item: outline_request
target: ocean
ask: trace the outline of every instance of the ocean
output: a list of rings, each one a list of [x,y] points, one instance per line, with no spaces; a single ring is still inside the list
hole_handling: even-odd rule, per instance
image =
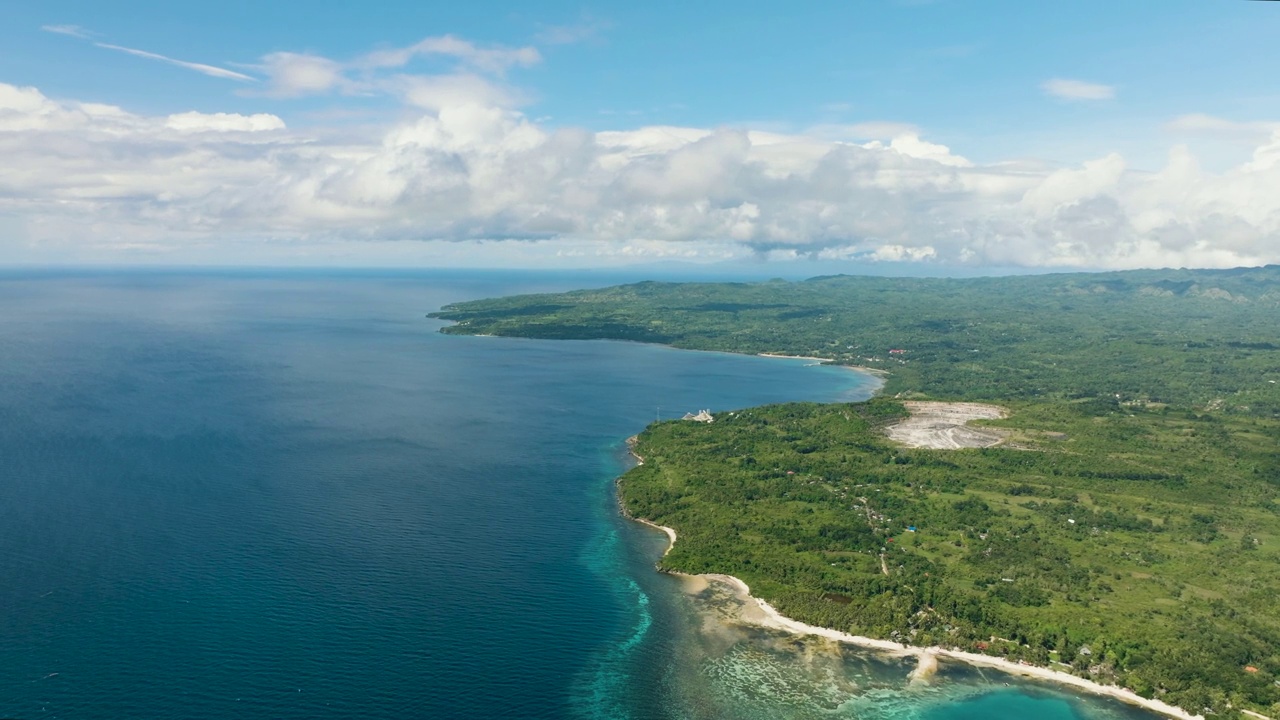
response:
[[[606,341],[568,342],[444,336],[424,313],[466,298],[611,284],[621,278],[598,274],[282,271],[9,271],[0,276],[0,718],[246,718],[916,718],[920,720],[1148,718],[1111,700],[1080,698],[992,673],[954,667],[926,691],[905,686],[909,664],[762,634],[712,628],[676,579],[653,572],[666,538],[618,516],[612,482],[630,463],[623,441],[655,419],[793,400],[833,401],[866,399],[877,385],[869,376],[801,361],[757,358]]]

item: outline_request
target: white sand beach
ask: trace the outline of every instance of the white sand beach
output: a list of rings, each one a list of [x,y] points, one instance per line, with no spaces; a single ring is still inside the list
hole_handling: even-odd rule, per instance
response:
[[[1109,697],[1180,720],[1204,720],[1203,716],[1194,714],[1159,700],[1145,698],[1125,688],[1102,684],[1057,670],[1014,662],[1001,658],[941,647],[918,647],[892,641],[853,635],[832,629],[814,626],[786,617],[765,601],[751,595],[749,586],[740,579],[730,575],[709,574],[698,576],[710,582],[719,582],[731,587],[744,602],[744,607],[757,609],[742,613],[741,619],[746,622],[803,636],[816,636],[896,656],[915,656],[920,664],[911,675],[911,682],[925,681],[936,671],[939,660],[948,660],[996,670],[1017,676],[1049,682],[1090,693]],[[664,555],[669,552],[678,538],[676,530],[644,519],[634,518],[639,522],[666,534],[669,542]]]

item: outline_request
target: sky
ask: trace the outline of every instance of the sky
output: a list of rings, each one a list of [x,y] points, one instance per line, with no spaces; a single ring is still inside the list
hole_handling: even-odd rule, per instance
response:
[[[7,4],[0,30],[0,265],[292,265],[458,267],[615,267],[659,262],[902,265],[945,270],[1241,266],[1280,262],[1280,3],[1225,0],[1010,2],[1003,0],[864,0],[792,3],[711,0],[701,3],[465,2],[220,2],[48,0]]]

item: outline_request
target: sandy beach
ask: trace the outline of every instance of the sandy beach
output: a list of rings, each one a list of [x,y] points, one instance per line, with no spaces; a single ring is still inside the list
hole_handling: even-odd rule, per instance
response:
[[[912,656],[918,658],[919,666],[911,673],[910,682],[924,682],[936,672],[939,660],[947,660],[1000,671],[1017,676],[1049,682],[1094,694],[1108,697],[1180,720],[1204,720],[1203,716],[1194,714],[1159,700],[1145,698],[1125,688],[1102,684],[1052,669],[1023,664],[987,655],[940,647],[919,647],[891,641],[853,635],[832,629],[814,626],[786,617],[765,601],[751,595],[748,584],[734,576],[719,574],[689,576],[679,573],[669,573],[687,578],[698,577],[710,582],[719,582],[731,587],[744,602],[744,607],[755,607],[760,612],[744,612],[741,619],[746,622],[803,636],[816,636],[896,656]],[[669,541],[664,556],[669,552],[678,538],[676,530],[644,519],[632,518],[638,522],[665,533]]]
[[[864,366],[846,365],[837,365],[833,359],[809,356],[801,356],[770,353],[757,353],[758,357],[785,359],[808,360],[824,364],[829,364],[835,367],[842,367],[847,369],[872,375],[882,378],[889,375],[889,371],[884,369]]]
[[[830,358],[825,358],[810,356],[802,356],[768,353],[758,353],[758,357],[763,357],[785,359],[807,360],[824,363],[830,363],[834,361]]]

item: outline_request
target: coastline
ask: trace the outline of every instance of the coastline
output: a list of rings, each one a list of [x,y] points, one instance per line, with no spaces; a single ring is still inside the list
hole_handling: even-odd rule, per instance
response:
[[[810,356],[805,356],[789,355],[773,353],[757,353],[756,356],[761,357],[781,359],[787,359],[808,360],[835,367],[847,368],[854,371],[865,373],[882,378],[887,376],[891,373],[885,369],[854,365],[841,365],[836,363],[833,359]]]
[[[807,360],[825,363],[833,363],[834,361],[830,358],[824,358],[812,356],[802,356],[771,353],[757,353],[758,357],[776,358],[783,359],[792,359]]]
[[[621,514],[628,519],[664,533],[668,539],[668,543],[662,555],[664,558],[672,549],[677,539],[677,535],[674,529],[653,522],[643,518],[636,517],[631,515],[618,497],[618,507]],[[626,441],[628,452],[636,461],[637,466],[644,465],[644,458],[635,452],[635,446],[638,436],[630,436]],[[621,476],[615,480],[615,485],[621,480]]]
[[[1095,695],[1107,697],[1178,720],[1204,720],[1203,715],[1197,715],[1157,699],[1145,698],[1125,688],[1113,685],[1106,685],[1049,668],[1023,664],[992,656],[936,646],[924,647],[856,635],[804,623],[784,615],[766,601],[751,595],[749,584],[734,576],[714,573],[695,575],[659,569],[663,573],[684,579],[723,583],[733,588],[746,604],[753,604],[760,610],[761,618],[741,618],[745,622],[801,636],[816,636],[896,657],[911,656],[917,658],[918,666],[909,676],[909,683],[926,682],[937,671],[939,658],[976,667],[993,669],[1007,674],[1056,684]],[[619,498],[618,506],[623,516],[665,534],[668,540],[662,558],[670,553],[679,537],[675,529],[631,514]],[[833,365],[831,359],[758,352],[759,357],[809,360]],[[886,370],[854,366],[840,366],[882,378],[889,374]],[[644,458],[634,451],[638,435],[627,439],[628,450],[639,466],[644,464]],[[1266,718],[1259,714],[1245,711],[1251,717]]]
[[[1001,658],[937,646],[923,647],[851,634],[807,624],[785,616],[764,600],[751,595],[748,583],[734,576],[722,574],[689,575],[684,573],[659,570],[664,573],[679,577],[721,582],[734,588],[746,603],[754,603],[761,611],[764,620],[743,619],[748,622],[800,636],[815,636],[899,657],[911,656],[917,658],[919,665],[909,676],[912,683],[924,681],[936,671],[938,659],[954,661],[977,667],[997,670],[1007,674],[1049,682],[1113,699],[1179,720],[1204,720],[1203,717],[1156,699],[1148,699],[1119,686],[1106,685],[1048,668],[1017,663]],[[632,516],[623,507],[623,516],[664,533],[669,539],[664,558],[671,550],[679,536],[674,529],[645,519]],[[644,460],[632,452],[641,465]]]

